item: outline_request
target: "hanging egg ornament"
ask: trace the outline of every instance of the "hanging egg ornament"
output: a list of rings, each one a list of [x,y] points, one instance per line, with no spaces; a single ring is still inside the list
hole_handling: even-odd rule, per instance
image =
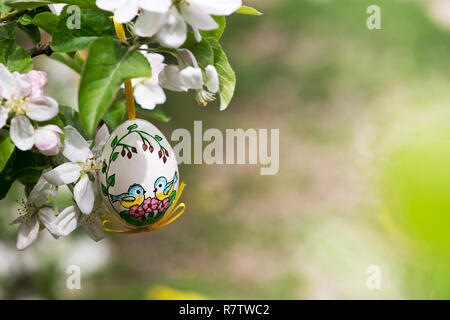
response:
[[[101,158],[102,162],[102,169],[99,174],[99,181],[100,193],[106,206],[118,221],[131,228],[138,228],[147,227],[161,220],[173,203],[179,190],[179,177],[177,161],[173,151],[168,141],[156,127],[147,121],[140,119],[134,119],[125,122],[116,128],[105,145]]]

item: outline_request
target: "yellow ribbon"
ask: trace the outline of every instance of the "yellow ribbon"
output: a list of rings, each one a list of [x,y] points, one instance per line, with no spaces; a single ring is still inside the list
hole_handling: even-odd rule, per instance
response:
[[[106,226],[106,224],[114,222],[110,220],[103,220],[103,227],[105,231],[114,233],[131,234],[146,232],[149,232],[163,227],[168,225],[174,221],[181,216],[184,212],[186,207],[184,203],[177,204],[178,201],[183,191],[185,184],[181,183],[175,199],[171,207],[167,213],[163,216],[161,220],[149,226],[141,228],[131,228],[123,224],[122,223],[120,227],[124,229],[111,229]]]
[[[125,90],[127,107],[128,115],[129,120],[134,120],[136,116],[134,99],[132,82],[131,80],[127,80],[124,84],[125,84]],[[113,19],[115,30],[117,35],[120,40],[125,40],[126,38],[125,32],[122,24],[115,21],[114,17]]]
[[[186,207],[184,203],[177,204],[185,186],[185,184],[181,183],[177,193],[177,195],[169,211],[157,222],[149,226],[141,228],[132,228],[118,221],[122,229],[110,229],[105,224],[112,223],[114,222],[110,220],[104,220],[102,223],[105,231],[114,233],[131,234],[146,232],[149,232],[166,226],[174,221],[184,213]],[[128,116],[129,120],[134,120],[136,115],[133,89],[131,80],[127,80],[125,83],[125,90],[127,106]],[[122,24],[117,22],[113,18],[116,34],[120,40],[125,40],[126,38],[125,32]]]

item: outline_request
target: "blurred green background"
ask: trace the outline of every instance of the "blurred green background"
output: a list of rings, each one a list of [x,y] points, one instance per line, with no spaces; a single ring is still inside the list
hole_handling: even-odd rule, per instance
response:
[[[203,128],[280,128],[280,170],[276,176],[261,176],[257,165],[181,165],[181,179],[188,184],[183,197],[188,211],[169,227],[148,234],[130,235],[109,235],[101,243],[94,243],[82,231],[56,242],[43,231],[38,242],[24,252],[15,251],[16,228],[8,225],[17,214],[14,201],[23,197],[22,188],[17,184],[0,204],[0,298],[92,299],[96,298],[155,299],[415,299],[450,299],[450,111],[450,5],[447,0],[402,1],[388,0],[243,0],[266,14],[260,17],[236,15],[229,18],[223,45],[237,74],[236,96],[227,111],[219,112],[217,104],[199,108],[193,97],[169,93],[165,111],[173,120],[167,124],[153,121],[168,138],[176,127],[193,131],[193,120],[203,120]],[[57,98],[61,104],[75,105],[78,79],[71,71],[56,62],[41,57],[36,60],[36,66],[49,72],[50,81],[46,93]],[[68,290],[66,268],[72,264],[80,265],[82,272],[81,290]],[[366,8],[373,3],[381,7],[381,30],[368,30]],[[369,290],[367,267],[377,265],[381,273],[381,289]]]

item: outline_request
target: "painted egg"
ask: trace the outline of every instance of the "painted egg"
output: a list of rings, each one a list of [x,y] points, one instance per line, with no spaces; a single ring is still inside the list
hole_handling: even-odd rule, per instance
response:
[[[157,128],[147,121],[139,119],[127,121],[114,130],[106,144],[102,153],[102,169],[99,174],[99,188],[105,204],[112,214],[128,227],[136,228],[148,226],[160,220],[166,213],[175,199],[179,186],[179,177],[177,161],[169,142]]]

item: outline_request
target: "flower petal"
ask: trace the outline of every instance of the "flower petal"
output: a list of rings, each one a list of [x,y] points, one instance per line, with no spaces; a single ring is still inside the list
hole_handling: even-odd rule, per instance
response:
[[[197,61],[193,53],[188,49],[182,48],[184,49],[179,49],[178,51],[186,62],[187,62],[189,66],[197,68],[199,66]],[[179,65],[181,68],[185,67],[185,65],[183,61],[179,58],[178,59]]]
[[[180,77],[182,84],[186,87],[190,89],[201,89],[203,85],[202,72],[200,68],[188,67],[187,67],[180,72]]]
[[[74,163],[65,163],[50,171],[43,174],[44,178],[53,185],[59,186],[77,181],[80,175],[81,168],[78,164]]]
[[[61,212],[59,213],[54,222],[56,232],[58,236],[67,236],[77,228],[79,224],[80,218],[80,214],[78,210],[77,210],[75,206],[71,206],[66,208]]]
[[[44,96],[34,96],[36,97],[31,97],[29,103],[28,103],[30,111],[27,112],[27,116],[32,119],[38,121],[45,121],[49,120],[53,118],[57,115],[59,110],[58,107],[58,103],[53,98]]]
[[[145,58],[146,57],[150,64],[152,69],[152,78],[150,79],[154,79],[157,81],[154,81],[157,85],[158,81],[159,74],[163,71],[166,64],[163,63],[164,59],[164,56],[160,54],[154,53],[144,53]]]
[[[50,155],[55,155],[59,153],[61,145],[61,141],[58,133],[55,132],[57,127],[60,133],[63,133],[61,129],[54,125],[49,125],[37,129],[35,132],[35,144],[37,148],[42,154],[52,156]]]
[[[95,198],[94,188],[94,184],[90,181],[88,176],[84,175],[74,187],[74,198],[81,212],[85,214],[91,214],[94,204]]]
[[[44,178],[44,174],[43,173],[36,184],[31,191],[28,197],[28,202],[38,207],[42,206],[47,203],[48,195],[55,196],[57,195],[57,191],[51,189],[51,184]],[[49,172],[49,170],[44,172],[44,173]]]
[[[19,226],[18,232],[16,246],[18,250],[23,250],[30,246],[37,238],[39,232],[39,228],[40,228],[38,220],[36,216],[33,217],[29,219],[28,219],[23,223]]]
[[[200,33],[198,28],[196,27],[192,27],[196,41],[199,42],[203,41],[202,40],[202,37]]]
[[[209,14],[214,15],[230,15],[242,6],[242,0],[190,0],[190,4],[194,3],[197,6]]]
[[[11,121],[10,136],[12,141],[13,141],[17,148],[23,151],[29,150],[33,147],[35,140],[34,133],[34,129],[28,118],[22,115],[14,117]]]
[[[7,68],[7,67],[0,63],[0,90],[2,97],[8,100],[11,100],[13,95],[17,98],[21,98],[26,97],[30,94],[31,88],[31,84],[26,74],[20,74],[17,72],[11,73]]]
[[[96,0],[96,4],[100,9],[108,11],[112,11],[123,6],[127,1],[128,0]]]
[[[9,110],[5,108],[0,106],[0,130],[6,123],[8,118],[9,112]]]
[[[150,1],[146,0],[140,0],[139,3],[139,7],[147,11],[163,13],[167,12],[172,4],[172,0],[154,0]]]
[[[97,132],[95,139],[95,144],[92,151],[94,152],[98,152],[102,150],[103,147],[107,141],[109,139],[110,135],[108,128],[106,124],[103,124]]]
[[[208,13],[198,6],[193,2],[185,3],[187,2],[181,2],[179,6],[181,15],[187,23],[196,28],[203,30],[213,30],[219,27],[216,21],[211,17],[209,13]]]
[[[138,14],[139,8],[137,2],[137,1],[132,0],[128,0],[128,1],[114,11],[114,19],[119,23],[125,23],[129,22]]]
[[[93,240],[98,242],[99,241],[103,239],[105,235],[105,232],[103,227],[102,220],[99,216],[95,214],[90,214],[92,215],[83,215],[81,224],[83,228],[86,232]]]
[[[217,71],[215,67],[211,65],[209,65],[205,68],[206,78],[206,82],[205,84],[207,88],[210,92],[215,93],[219,90],[219,79]]]
[[[47,85],[47,73],[42,71],[32,70],[27,75],[30,81],[31,85],[31,91],[30,96],[33,97],[39,97],[44,96],[44,90]],[[61,5],[64,6],[65,4]]]
[[[155,35],[164,21],[165,14],[158,13],[145,11],[139,15],[135,24],[134,30],[136,35],[144,37],[151,37]]]
[[[163,90],[159,85],[147,82],[137,86],[134,93],[136,100],[141,106],[141,107],[145,109],[152,110],[155,108],[156,104],[161,104],[165,102],[166,98],[165,94]]]
[[[157,38],[162,45],[171,48],[177,48],[181,46],[186,40],[187,27],[182,17],[175,8],[171,8],[165,16],[165,23],[162,25],[157,34]]]
[[[55,227],[55,220],[56,218],[54,210],[50,208],[46,207],[44,207],[39,211],[38,216],[39,221],[43,224],[46,229],[56,238],[59,236]]]
[[[174,91],[187,91],[187,89],[182,83],[180,77],[180,70],[177,66],[171,65],[167,65],[164,70],[159,76],[159,81],[162,87]]]
[[[63,9],[66,4],[62,3],[63,4],[50,4],[49,7],[52,12],[57,15],[60,15]]]
[[[6,99],[9,100],[11,99],[11,95],[16,92],[17,88],[17,83],[15,78],[12,73],[8,70],[6,66],[0,63],[0,88],[1,96]]]
[[[76,129],[71,126],[65,126],[65,138],[63,151],[63,155],[71,161],[74,162],[84,162],[92,156],[92,152],[89,148],[89,144],[81,135]]]

